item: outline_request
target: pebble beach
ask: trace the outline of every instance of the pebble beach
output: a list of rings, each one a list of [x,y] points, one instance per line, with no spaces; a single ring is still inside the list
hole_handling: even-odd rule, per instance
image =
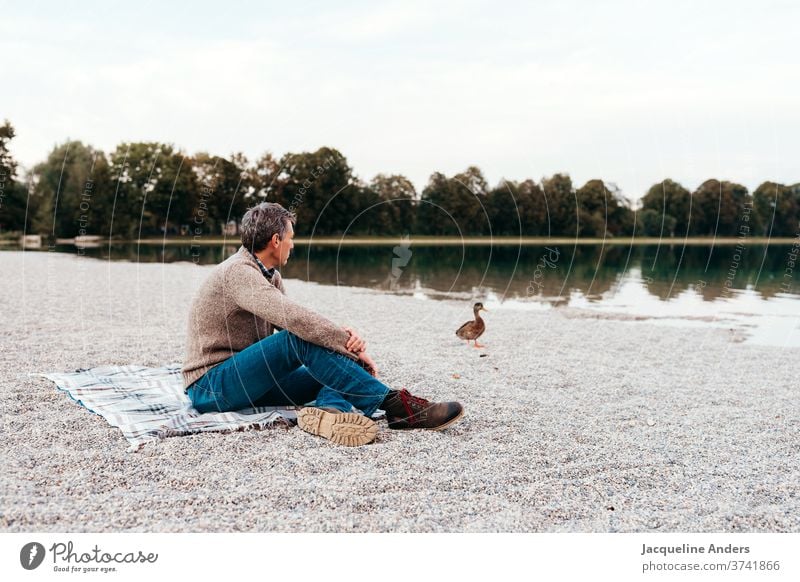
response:
[[[342,325],[352,326],[362,334],[386,384],[434,400],[460,400],[467,411],[461,422],[442,432],[392,431],[381,421],[376,443],[356,448],[340,447],[295,428],[182,436],[152,442],[133,454],[119,431],[74,402],[47,379],[33,375],[113,364],[161,365],[182,361],[187,312],[193,295],[212,267],[185,263],[110,262],[60,253],[0,251],[0,398],[3,470],[0,479],[0,530],[8,532],[701,532],[800,532],[800,470],[799,349],[742,344],[726,329],[673,328],[564,308],[520,311],[502,307],[485,314],[484,349],[469,348],[453,332],[472,316],[471,302],[425,300],[354,287],[320,285],[294,279],[285,280],[287,295]]]

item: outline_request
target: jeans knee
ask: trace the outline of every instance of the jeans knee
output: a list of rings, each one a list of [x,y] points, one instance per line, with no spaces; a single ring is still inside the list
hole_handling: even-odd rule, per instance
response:
[[[287,337],[288,343],[292,351],[296,353],[302,354],[306,354],[309,349],[313,349],[313,347],[317,347],[312,343],[307,341],[293,333],[287,331]]]
[[[311,342],[300,337],[291,332],[286,331],[289,347],[293,352],[307,356],[311,355],[318,356],[323,354],[336,356],[339,355],[337,351]]]
[[[286,331],[288,341],[292,343],[300,344],[304,344],[309,343],[303,339],[292,332]]]

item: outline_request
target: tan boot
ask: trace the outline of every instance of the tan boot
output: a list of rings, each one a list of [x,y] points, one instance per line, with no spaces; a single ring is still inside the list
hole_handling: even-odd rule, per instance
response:
[[[316,408],[306,407],[298,411],[298,426],[303,430],[312,434],[326,438],[337,444],[348,446],[359,446],[367,444],[375,440],[377,433],[377,424],[372,420],[361,414],[355,413],[347,413],[331,408]]]

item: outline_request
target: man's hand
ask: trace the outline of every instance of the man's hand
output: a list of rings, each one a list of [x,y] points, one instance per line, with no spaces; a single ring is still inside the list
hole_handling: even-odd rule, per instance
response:
[[[344,328],[350,335],[345,347],[350,351],[356,354],[365,351],[366,347],[366,342],[351,328],[345,326]]]
[[[369,355],[365,351],[361,351],[358,355],[359,361],[366,370],[374,377],[378,378],[378,371],[377,367],[375,363]]]

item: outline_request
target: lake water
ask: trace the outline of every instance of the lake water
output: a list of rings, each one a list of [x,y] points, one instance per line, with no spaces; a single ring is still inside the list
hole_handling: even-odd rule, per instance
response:
[[[538,310],[572,307],[583,309],[587,314],[629,321],[695,328],[719,327],[732,330],[732,340],[776,346],[800,347],[800,258],[797,245],[695,246],[556,245],[544,246],[417,246],[413,240],[401,245],[337,246],[296,245],[288,264],[281,270],[285,278],[297,278],[318,283],[365,287],[411,296],[420,300],[454,299],[483,302],[489,309]],[[99,259],[151,262],[187,261],[202,264],[216,264],[237,250],[237,245],[201,246],[122,244],[83,249],[85,256]],[[72,245],[55,247],[57,251],[76,253]]]

